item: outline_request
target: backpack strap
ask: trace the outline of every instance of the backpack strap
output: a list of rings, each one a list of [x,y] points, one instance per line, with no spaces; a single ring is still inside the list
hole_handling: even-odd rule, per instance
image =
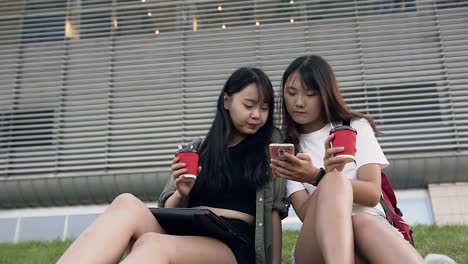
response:
[[[381,194],[380,199],[380,203],[382,207],[384,210],[387,220],[388,221],[389,221],[391,225],[394,225],[395,223],[395,218],[393,213],[391,209],[386,202],[384,198],[384,195],[386,194]]]
[[[390,204],[392,207],[393,208],[397,208],[397,202],[393,187],[388,178],[383,171],[382,173],[381,171],[381,181],[382,191],[385,193],[386,197],[390,203]]]

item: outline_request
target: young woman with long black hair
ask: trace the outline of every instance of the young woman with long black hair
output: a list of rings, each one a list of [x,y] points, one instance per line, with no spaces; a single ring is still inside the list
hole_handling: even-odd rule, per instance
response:
[[[208,208],[233,226],[238,234],[246,239],[241,242],[223,241],[207,236],[179,236],[167,234],[144,204],[131,194],[123,194],[117,197],[103,214],[81,234],[60,259],[58,263],[117,263],[130,242],[135,241],[132,249],[122,263],[272,263],[281,263],[281,219],[287,215],[288,206],[284,203],[285,187],[285,180],[277,178],[272,179],[269,166],[268,143],[282,141],[281,133],[273,127],[274,94],[270,80],[262,71],[256,68],[240,68],[229,77],[218,99],[214,121],[200,149],[200,171],[195,182],[186,181],[183,175],[186,170],[185,165],[176,158],[171,162],[172,175],[159,200],[159,207],[189,207]]]

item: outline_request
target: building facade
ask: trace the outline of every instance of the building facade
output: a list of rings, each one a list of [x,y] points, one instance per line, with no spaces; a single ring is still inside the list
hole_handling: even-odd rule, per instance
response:
[[[468,201],[468,72],[468,1],[442,0],[287,1],[283,0],[189,1],[121,0],[30,0],[0,2],[0,185],[0,242],[50,238],[51,232],[60,238],[73,237],[113,198],[123,192],[130,192],[151,203],[157,198],[169,174],[169,165],[178,144],[206,133],[214,116],[215,102],[223,83],[232,71],[241,66],[261,67],[270,77],[277,92],[283,70],[294,58],[306,54],[318,54],[327,59],[335,70],[345,99],[354,110],[372,115],[384,134],[378,138],[391,165],[386,171],[395,187],[401,190],[401,196],[408,198],[410,209],[424,205],[431,223],[468,223],[468,211],[461,206]],[[43,224],[44,234],[36,234],[30,225]]]

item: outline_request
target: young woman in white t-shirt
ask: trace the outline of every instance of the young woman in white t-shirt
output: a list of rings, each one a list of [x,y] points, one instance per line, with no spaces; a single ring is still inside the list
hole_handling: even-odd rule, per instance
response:
[[[287,154],[287,161],[271,160],[271,166],[278,176],[288,179],[287,191],[295,211],[303,224],[296,242],[293,257],[295,263],[354,263],[356,251],[371,263],[422,263],[423,259],[418,253],[385,218],[384,212],[379,203],[381,192],[381,169],[389,165],[374,135],[379,133],[371,117],[350,110],[342,98],[334,73],[329,64],[319,56],[302,56],[293,61],[286,70],[282,79],[282,93],[283,127],[287,141],[294,144],[298,152],[296,156]],[[334,136],[328,136],[332,125],[340,125],[345,120],[351,120],[351,126],[357,130],[355,162],[347,163],[345,158],[333,157],[332,153],[341,152],[342,148],[334,148],[329,145]]]

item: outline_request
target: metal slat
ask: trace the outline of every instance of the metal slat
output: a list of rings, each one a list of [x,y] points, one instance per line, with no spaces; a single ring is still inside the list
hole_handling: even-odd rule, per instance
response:
[[[368,111],[376,117],[386,135],[382,137],[384,151],[390,155],[426,151],[418,143],[429,140],[431,127],[444,127],[433,135],[438,141],[431,141],[432,150],[450,151],[455,145],[463,150],[467,135],[462,132],[468,122],[466,82],[468,52],[466,48],[466,5],[430,5],[427,1],[418,2],[413,11],[390,3],[378,4],[374,1],[347,2],[335,1],[324,3],[257,0],[219,3],[204,1],[116,2],[113,6],[109,3],[90,2],[68,5],[61,2],[36,1],[7,7],[0,6],[0,27],[4,33],[0,38],[2,65],[0,69],[0,125],[8,124],[10,131],[0,130],[0,137],[20,141],[6,143],[11,149],[1,152],[5,160],[0,163],[0,175],[23,175],[52,172],[58,173],[85,170],[140,169],[146,166],[166,171],[176,142],[206,133],[214,114],[215,102],[226,79],[235,68],[248,65],[262,67],[270,76],[277,90],[282,72],[295,57],[308,53],[316,53],[325,57],[333,66],[347,101],[353,108]],[[63,33],[67,17],[80,33],[79,39],[67,39]],[[30,156],[21,141],[53,145],[32,147]],[[53,129],[45,129],[39,124],[21,122],[20,118],[34,119]],[[32,113],[41,109],[54,111],[50,118]],[[18,20],[19,12],[24,9],[25,34],[21,35],[22,22]],[[428,132],[415,130],[416,136],[409,133],[414,122]],[[192,21],[195,15],[200,20],[199,30],[194,33]],[[49,131],[52,142],[40,141],[41,134]],[[55,153],[53,160],[36,153]],[[24,167],[10,167],[16,162],[31,164]],[[14,121],[3,121],[14,112]],[[117,27],[113,29],[112,18],[117,18]],[[218,5],[223,5],[223,12],[216,10]]]

